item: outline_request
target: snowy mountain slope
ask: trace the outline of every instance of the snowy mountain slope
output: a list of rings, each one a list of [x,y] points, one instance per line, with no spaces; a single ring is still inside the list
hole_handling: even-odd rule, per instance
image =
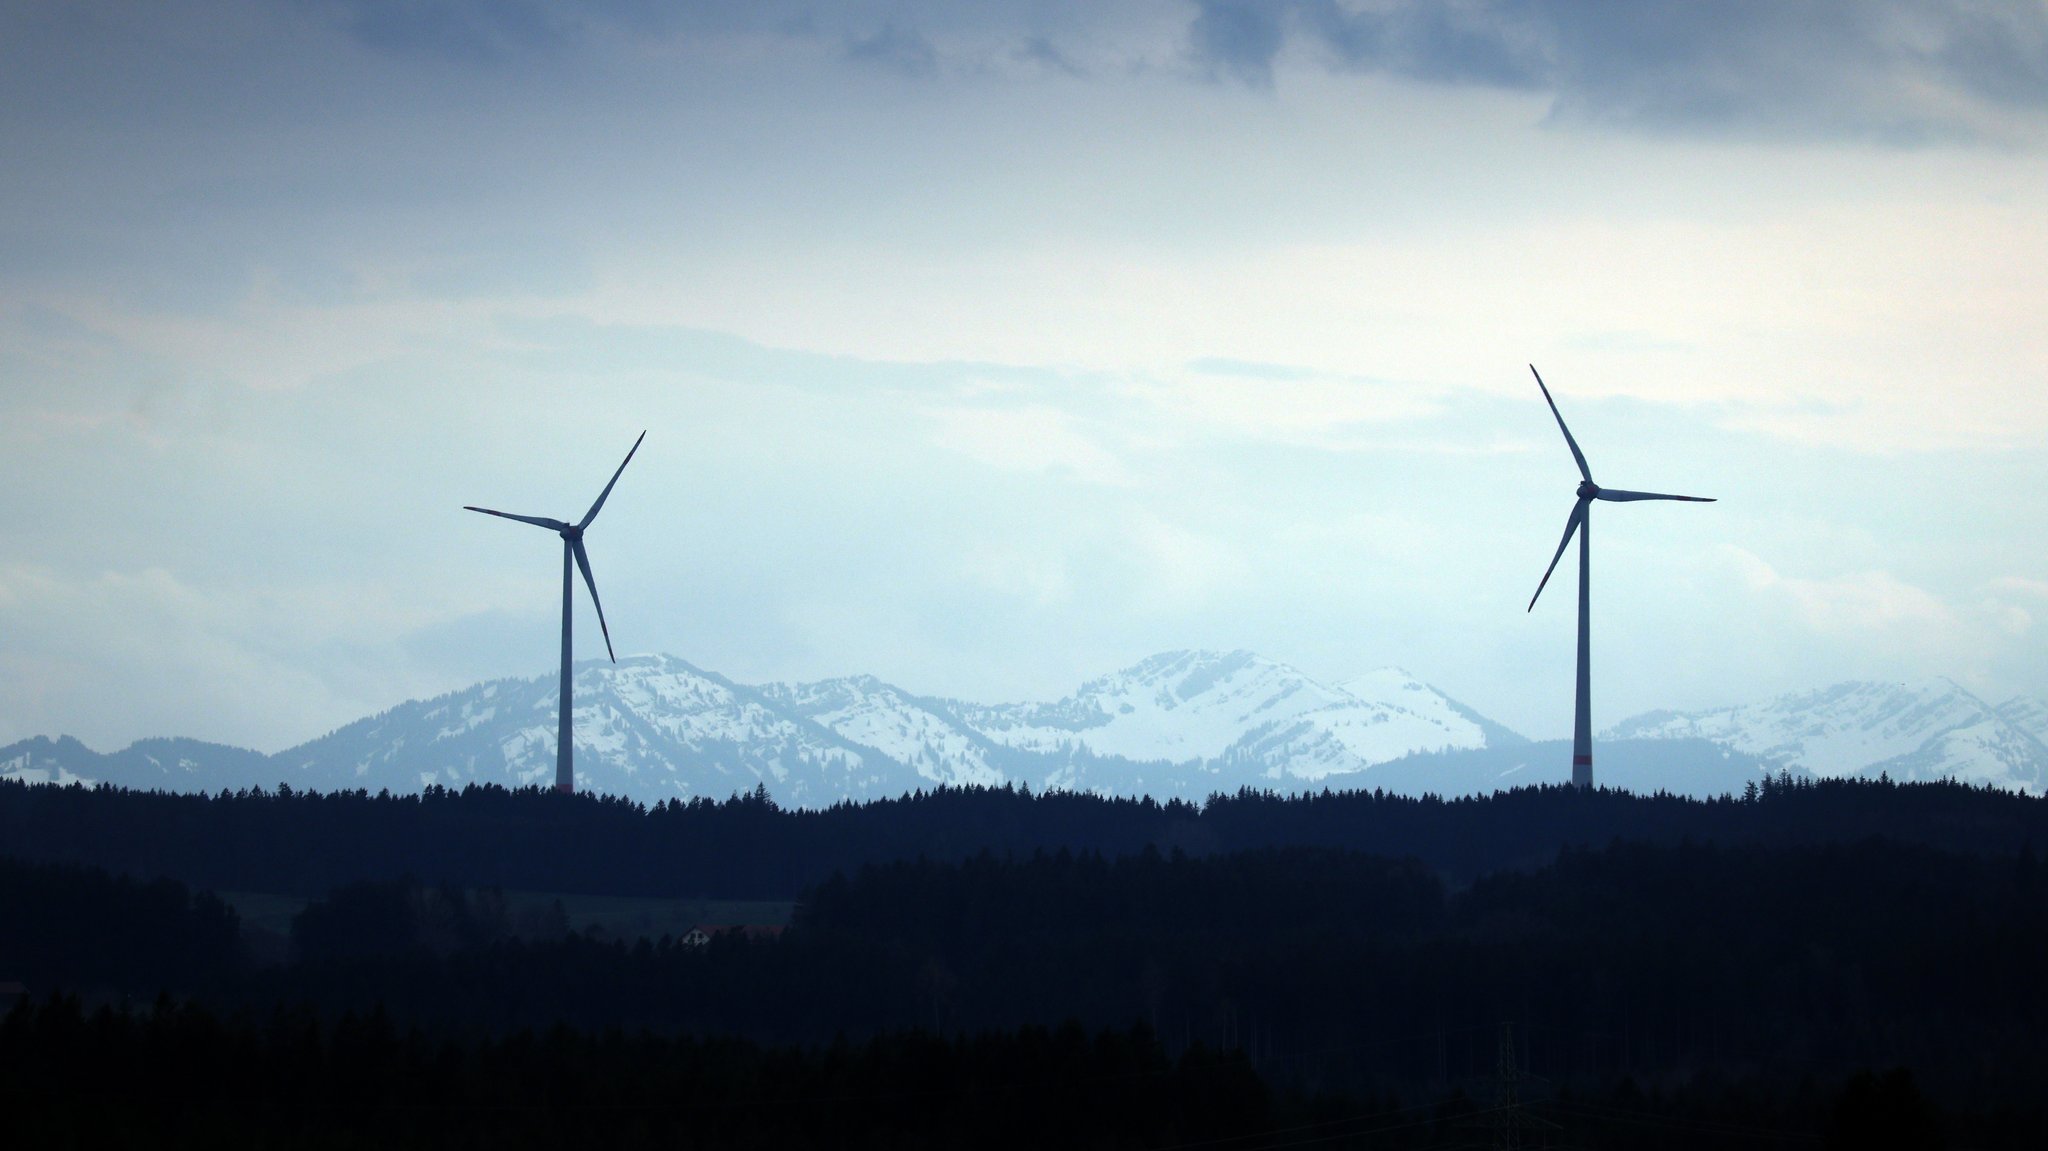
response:
[[[1939,733],[1915,751],[1871,765],[1860,774],[1869,775],[1883,773],[1895,780],[1926,780],[1949,778],[1965,783],[1994,786],[2035,795],[2048,794],[2048,748],[2032,735],[1993,714]]]
[[[1773,764],[1825,777],[1887,773],[1898,780],[1958,779],[2041,794],[2048,785],[2048,749],[2036,735],[1950,680],[1937,678],[1914,684],[1851,682],[1750,704],[1693,713],[1653,712],[1627,719],[1602,735],[1603,739],[1702,738]],[[2025,708],[2012,709],[2024,721]]]
[[[2024,696],[2016,696],[1997,706],[1996,710],[2001,719],[2048,745],[2048,701]]]
[[[1247,651],[1164,653],[1095,680],[1055,702],[989,705],[915,695],[870,676],[748,687],[666,655],[587,663],[575,669],[578,787],[648,802],[669,798],[722,797],[764,786],[781,803],[802,807],[889,796],[941,785],[1023,784],[1032,788],[1198,799],[1248,786],[1276,790],[1374,787],[1449,795],[1513,784],[1561,781],[1567,773],[1521,738],[1396,668],[1330,686]],[[1895,779],[1955,778],[2041,793],[2048,790],[2047,705],[2020,697],[1994,708],[1948,680],[1915,685],[1853,683],[1739,707],[1637,716],[1602,735],[1600,782],[1715,795],[1764,770],[1831,776],[1888,772]],[[430,784],[547,785],[554,776],[557,683],[544,677],[490,681],[433,699],[408,702],[273,756],[189,740],[147,740],[105,756],[70,740],[31,739],[0,750],[0,778],[45,783],[94,782],[183,791],[288,784],[297,789],[414,792]]]
[[[578,786],[646,801],[701,796],[719,798],[764,784],[780,803],[803,806],[894,795],[938,785],[999,785],[1197,798],[1242,787],[1353,786],[1372,765],[1415,753],[1514,743],[1520,738],[1400,672],[1389,669],[1334,688],[1252,653],[1173,652],[1090,682],[1059,702],[993,706],[916,696],[870,676],[748,687],[665,655],[578,665],[575,696]],[[36,781],[82,780],[189,790],[255,786],[409,792],[431,785],[546,785],[554,775],[557,687],[552,677],[495,680],[429,700],[410,701],[273,756],[178,741],[179,752],[145,743],[107,757],[72,742],[28,742],[0,752],[0,776]]]
[[[0,752],[0,779],[36,784],[74,785],[91,786],[106,777],[102,765],[110,756],[91,751],[73,737],[65,736],[53,741],[46,737],[38,737],[12,745]]]
[[[1482,716],[1398,668],[1389,667],[1340,683],[1339,690],[1371,708],[1368,719],[1354,711],[1320,724],[1335,733],[1354,755],[1372,762],[1382,762],[1416,751],[1443,751],[1527,743],[1523,737]]]
[[[1225,654],[1183,651],[1159,654],[1134,666],[1084,684],[1075,694],[1054,703],[983,707],[961,704],[961,718],[992,740],[1016,748],[1046,753],[1077,745],[1099,754],[1138,761],[1184,762],[1218,757],[1250,730],[1340,701],[1341,694],[1305,679],[1292,670],[1242,651]]]
[[[755,689],[737,685],[673,657],[652,656],[578,666],[575,693],[578,786],[650,802],[665,798],[722,797],[763,784],[788,803],[826,805],[845,795],[891,794],[917,786],[918,776],[899,762],[851,743],[818,724],[790,714]],[[511,786],[552,783],[555,767],[557,685],[551,677],[485,683],[438,699],[408,703],[277,756],[310,785],[416,790],[429,783],[494,782]]]
[[[1225,653],[1182,651],[1162,654],[1084,685],[1073,695],[1054,703],[995,706],[953,704],[958,720],[992,741],[1014,749],[1050,755],[1079,749],[1100,758],[1162,764],[1215,764],[1205,778],[1243,777],[1244,782],[1314,781],[1359,770],[1417,751],[1485,746],[1487,732],[1458,705],[1393,668],[1338,687],[1324,686],[1292,668],[1245,651]]]
[[[825,727],[850,742],[871,749],[912,768],[921,779],[937,784],[1001,786],[1008,776],[993,760],[1001,758],[1000,749],[979,733],[958,722],[943,702],[920,699],[868,675],[800,684],[768,684],[760,689],[763,696],[790,712]]]
[[[1387,667],[1339,684],[1340,689],[1362,700],[1374,700],[1404,709],[1437,716],[1447,728],[1453,727],[1453,717],[1462,719],[1478,730],[1486,746],[1493,747],[1519,745],[1531,742],[1521,735],[1487,718],[1468,706],[1419,681],[1399,667]]]

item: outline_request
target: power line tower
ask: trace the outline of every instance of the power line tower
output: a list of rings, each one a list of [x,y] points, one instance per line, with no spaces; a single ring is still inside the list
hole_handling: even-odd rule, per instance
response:
[[[1497,1060],[1495,1105],[1491,1115],[1492,1147],[1499,1151],[1520,1151],[1525,1145],[1522,1137],[1520,1075],[1515,1058],[1512,1023],[1503,1021],[1500,1028]]]
[[[1560,1129],[1556,1125],[1534,1115],[1525,1108],[1533,1089],[1543,1086],[1544,1081],[1525,1072],[1517,1063],[1512,1022],[1504,1021],[1500,1026],[1496,1067],[1494,1104],[1489,1115],[1492,1138],[1491,1146],[1498,1151],[1516,1151],[1549,1143],[1549,1133]]]

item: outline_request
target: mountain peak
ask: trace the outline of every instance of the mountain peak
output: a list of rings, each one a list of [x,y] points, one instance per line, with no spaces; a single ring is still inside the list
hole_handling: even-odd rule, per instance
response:
[[[1848,681],[1753,703],[1691,713],[1658,710],[1629,718],[1602,734],[1601,739],[1653,738],[1703,738],[1779,766],[1824,777],[1885,773],[1898,780],[1950,778],[1991,783],[2039,794],[2048,783],[2048,746],[2028,727],[2026,709],[1995,708],[1947,676],[1914,681]]]
[[[1080,689],[1080,694],[1087,694],[1092,689],[1101,690],[1118,683],[1156,684],[1171,681],[1175,684],[1175,694],[1184,697],[1199,693],[1204,685],[1243,669],[1259,665],[1278,666],[1249,651],[1240,649],[1227,652],[1199,649],[1185,649],[1157,653],[1125,668],[1090,681]],[[1193,680],[1196,686],[1183,691],[1179,685]]]

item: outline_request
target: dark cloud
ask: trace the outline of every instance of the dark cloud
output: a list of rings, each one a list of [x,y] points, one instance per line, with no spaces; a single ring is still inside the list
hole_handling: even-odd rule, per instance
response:
[[[1036,64],[1047,70],[1074,77],[1084,76],[1086,71],[1065,54],[1048,39],[1042,36],[1028,37],[1012,56],[1019,61]]]
[[[873,33],[852,39],[847,46],[848,58],[879,65],[919,78],[934,76],[938,70],[938,53],[932,43],[917,31],[886,22]]]
[[[329,13],[350,36],[369,47],[394,53],[460,61],[491,62],[564,52],[597,32],[633,37],[788,28],[802,23],[805,14],[792,4],[768,2],[734,4],[716,0],[299,0],[307,6]]]
[[[720,41],[728,36],[802,41],[790,60],[799,67],[835,50],[854,60],[921,77],[977,74],[998,52],[1050,72],[1108,77],[1176,57],[1203,76],[1257,88],[1271,87],[1279,60],[1426,82],[1547,93],[1556,117],[1649,130],[1909,139],[1985,130],[1999,115],[2037,117],[2048,110],[2048,0],[1109,0],[1001,0],[969,6],[926,0],[311,0],[217,1],[202,20],[104,0],[63,5],[21,5],[0,19],[0,58],[24,58],[7,40],[71,38],[60,50],[108,55],[79,91],[62,93],[0,79],[0,91],[71,116],[76,108],[134,103],[138,69],[112,56],[144,54],[143,29],[178,24],[200,54],[217,55],[235,36],[276,35],[287,51],[307,51],[314,38],[299,35],[308,21],[380,54],[464,65],[521,67],[589,58],[604,66],[621,40]],[[145,106],[189,100],[202,84],[146,94]]]
[[[1197,0],[1187,36],[1195,60],[1211,72],[1258,86],[1270,84],[1273,62],[1288,44],[1298,44],[1332,68],[1388,74],[1430,82],[1550,91],[1557,115],[1653,129],[1742,130],[1905,137],[1966,131],[1971,109],[2040,112],[2048,108],[2048,5],[2036,0],[1666,0],[1385,0],[1367,4],[1346,0]]]
[[[2048,4],[2037,5],[1988,3],[1972,10],[1972,20],[1958,21],[1947,28],[1942,61],[1947,71],[1980,97],[2009,105],[2038,106],[2048,102]]]
[[[949,32],[1023,45],[1015,57],[1076,75],[1103,39],[1160,16],[1160,37],[1186,36],[1182,46],[1160,39],[1136,49],[1138,57],[1183,51],[1202,75],[1269,88],[1283,53],[1337,70],[1385,74],[1419,81],[1550,93],[1556,116],[1645,129],[1909,137],[1965,132],[1987,111],[2048,111],[2048,0],[1183,0],[1126,0],[1098,5],[1022,0],[959,7],[930,0],[748,0],[283,0],[323,14],[356,41],[382,51],[466,62],[543,59],[566,54],[594,37],[712,37],[733,34],[791,35],[841,44],[850,58],[926,78],[946,72]]]
[[[368,47],[394,54],[477,62],[559,51],[581,36],[589,18],[575,6],[550,4],[539,0],[308,0],[308,6],[330,15],[353,39]]]
[[[574,21],[542,4],[510,2],[402,2],[398,0],[361,0],[340,5],[344,27],[363,44],[378,49],[453,59],[486,60],[513,53],[555,49],[568,39],[575,29]]]
[[[1288,14],[1286,3],[1267,3],[1260,0],[1197,0],[1198,12],[1188,30],[1195,59],[1207,66],[1212,75],[1225,74],[1254,86],[1269,86],[1272,81],[1272,67],[1284,40],[1283,22]]]
[[[1488,6],[1452,3],[1427,3],[1357,11],[1335,0],[1301,0],[1297,7],[1302,30],[1319,41],[1332,58],[1345,67],[1383,69],[1401,75],[1445,82],[1525,87],[1535,84],[1542,72],[1543,43],[1524,22],[1500,19]]]

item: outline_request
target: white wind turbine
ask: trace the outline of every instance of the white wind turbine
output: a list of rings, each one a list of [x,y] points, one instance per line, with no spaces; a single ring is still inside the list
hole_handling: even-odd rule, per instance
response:
[[[1568,445],[1582,477],[1561,543],[1528,606],[1530,612],[1576,531],[1580,538],[1577,646],[1577,671],[1572,772],[1573,786],[1584,789],[1592,786],[1589,635],[1589,511],[1592,501],[1630,502],[1645,500],[1670,500],[1692,502],[1716,502],[1710,498],[1600,488],[1593,480],[1585,458],[1565,424],[1533,363],[1530,367]]]
[[[572,629],[573,584],[571,563],[580,571],[597,612],[609,656],[616,662],[582,537],[597,515],[647,433],[643,430],[625,459],[582,519],[573,524],[549,518],[517,515],[470,505],[463,509],[543,527],[556,532],[564,542],[563,559],[562,610],[556,792],[573,793]]]

